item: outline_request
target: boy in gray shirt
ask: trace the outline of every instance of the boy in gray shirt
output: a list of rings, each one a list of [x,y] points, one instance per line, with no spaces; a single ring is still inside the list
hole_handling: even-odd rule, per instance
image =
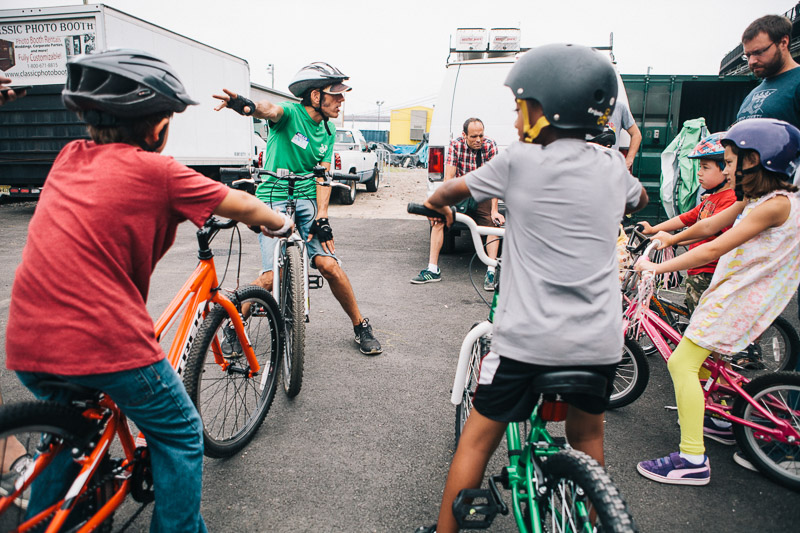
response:
[[[578,368],[602,374],[608,382],[605,398],[576,394],[564,396],[569,405],[565,434],[572,447],[603,463],[603,416],[623,349],[622,310],[615,245],[622,215],[646,206],[648,197],[638,180],[628,173],[622,154],[584,141],[587,133],[600,133],[613,110],[617,93],[617,79],[611,63],[596,50],[576,45],[552,44],[533,49],[520,58],[505,79],[517,102],[516,127],[521,139],[491,161],[463,177],[443,184],[424,204],[440,212],[452,223],[452,214],[448,207],[471,195],[477,200],[495,197],[506,201],[507,219],[501,287],[495,316],[491,351],[483,358],[472,410],[465,425],[447,479],[437,526],[417,529],[421,533],[458,531],[451,503],[462,489],[480,487],[487,463],[501,439],[508,423],[527,420],[538,401],[539,393],[530,387],[534,377],[548,370]]]

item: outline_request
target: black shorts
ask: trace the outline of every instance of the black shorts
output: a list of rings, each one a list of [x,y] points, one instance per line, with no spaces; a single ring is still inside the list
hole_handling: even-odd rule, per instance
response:
[[[607,408],[613,385],[617,364],[582,366],[563,366],[557,367],[532,364],[518,361],[500,356],[491,351],[482,360],[478,385],[473,400],[473,406],[482,415],[497,422],[521,422],[529,418],[539,400],[540,394],[532,388],[533,379],[538,375],[556,370],[580,370],[594,372],[606,377],[607,385],[604,397],[581,394],[565,394],[561,397],[569,404],[591,414],[602,414]]]

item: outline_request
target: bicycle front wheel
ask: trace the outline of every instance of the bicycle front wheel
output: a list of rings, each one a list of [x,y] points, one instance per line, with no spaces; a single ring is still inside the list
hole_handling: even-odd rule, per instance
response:
[[[608,409],[613,409],[625,406],[635,401],[644,391],[649,380],[649,363],[642,349],[636,341],[626,335],[624,343],[622,359],[617,367],[611,396],[609,402]]]
[[[250,316],[243,320],[246,333],[261,369],[258,374],[251,377],[249,365],[226,310],[221,306],[214,306],[201,325],[192,346],[184,372],[183,380],[187,391],[203,419],[204,452],[207,457],[228,457],[242,449],[254,436],[268,412],[273,400],[277,385],[277,374],[280,363],[279,355],[282,349],[280,312],[271,294],[261,287],[249,286],[236,291],[234,300],[239,309],[249,303]],[[215,354],[225,361],[225,365],[218,364]]]
[[[457,448],[464,425],[472,409],[472,403],[475,391],[477,387],[481,360],[484,355],[490,350],[491,335],[484,335],[476,340],[473,344],[467,374],[467,378],[461,401],[456,407],[455,418],[455,445]]]
[[[12,471],[20,472],[19,481],[23,471],[30,476],[29,482],[18,489],[11,478],[0,485],[0,531],[29,530],[44,531],[53,515],[35,516],[64,497],[80,468],[72,459],[70,451],[74,448],[83,449],[90,438],[97,430],[96,424],[82,416],[81,411],[71,406],[52,402],[24,402],[0,406],[0,454],[17,456]],[[97,472],[87,483],[96,489],[83,492],[74,504],[65,524],[76,530],[90,519],[118,487],[106,487],[106,483],[115,483],[114,476],[106,482],[97,483],[92,479],[104,477],[108,471],[108,460],[106,456]],[[110,531],[114,514],[101,524],[99,531]],[[34,517],[25,522],[26,511]],[[3,474],[4,479],[13,473]]]
[[[765,476],[786,487],[800,492],[800,374],[793,372],[780,372],[763,375],[749,382],[744,388],[745,392],[751,396],[755,403],[778,419],[786,421],[794,431],[794,442],[782,442],[774,438],[764,438],[763,432],[758,429],[738,424],[733,425],[734,434],[737,442],[746,456]],[[773,429],[777,426],[763,415],[749,402],[743,396],[737,396],[733,409],[733,415],[765,428]]]
[[[591,533],[594,529],[590,518],[595,514],[597,530],[606,532],[627,533],[639,531],[624,500],[608,474],[599,463],[587,455],[576,450],[565,450],[540,461],[545,480],[546,496],[539,501],[540,520],[544,531],[554,533],[571,532]]]
[[[305,288],[301,255],[299,246],[287,246],[285,258],[286,262],[281,272],[280,297],[280,307],[284,322],[283,379],[284,390],[288,397],[292,398],[299,394],[302,384],[304,367],[305,331]]]

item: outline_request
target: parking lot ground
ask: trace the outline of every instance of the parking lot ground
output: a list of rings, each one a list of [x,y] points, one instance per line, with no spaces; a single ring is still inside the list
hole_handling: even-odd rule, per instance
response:
[[[483,269],[469,269],[470,256],[463,241],[457,254],[442,256],[443,282],[418,286],[408,282],[428,261],[427,221],[402,215],[406,201],[424,199],[424,188],[410,187],[412,197],[388,197],[403,188],[395,181],[416,178],[413,170],[393,174],[378,194],[359,191],[355,206],[334,206],[331,213],[337,252],[354,287],[363,314],[369,317],[385,353],[371,358],[359,354],[350,323],[327,287],[311,292],[311,319],[307,327],[306,369],[302,392],[290,401],[279,391],[265,423],[245,451],[227,460],[205,460],[203,513],[210,532],[409,532],[434,520],[453,449],[454,407],[448,402],[458,349],[471,324],[486,317],[487,309],[469,280],[482,281]],[[666,486],[648,481],[635,471],[636,462],[674,452],[680,436],[675,414],[663,408],[675,403],[668,371],[662,361],[651,358],[651,379],[645,394],[632,405],[606,415],[606,453],[608,470],[624,494],[643,532],[794,532],[800,519],[800,496],[732,463],[733,447],[707,442],[714,477],[707,487]],[[4,343],[13,270],[19,262],[34,204],[0,205],[0,335]],[[183,224],[175,244],[156,269],[148,306],[154,318],[160,313],[195,265],[196,242],[192,225]],[[243,250],[240,283],[248,283],[258,272],[258,246],[254,235],[242,227]],[[0,372],[0,385],[7,402],[29,397],[10,371]],[[213,243],[219,270],[225,268],[229,240],[223,234]],[[399,213],[396,218],[345,216],[351,207],[359,207],[366,213]],[[498,517],[490,532],[516,531],[511,517]],[[225,286],[236,285],[236,239]],[[149,509],[128,531],[149,531]],[[495,454],[488,473],[499,473],[505,454]],[[128,503],[115,520],[119,527],[134,509]],[[389,207],[368,206],[380,193]],[[794,301],[784,315],[796,322]]]

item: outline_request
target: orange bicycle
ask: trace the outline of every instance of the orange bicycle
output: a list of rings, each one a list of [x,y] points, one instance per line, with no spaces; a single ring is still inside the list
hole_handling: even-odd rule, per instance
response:
[[[125,416],[111,399],[102,392],[61,381],[55,376],[46,387],[69,389],[74,399],[69,405],[54,402],[34,401],[0,405],[0,440],[15,437],[26,449],[28,458],[14,484],[0,491],[0,531],[31,531],[110,531],[114,513],[129,494],[143,506],[153,500],[152,477],[146,442],[142,436],[136,437]],[[204,448],[207,456],[218,457],[230,456],[244,447],[253,437],[265,418],[275,395],[282,347],[282,320],[278,307],[270,293],[262,288],[249,286],[233,291],[222,290],[218,281],[210,243],[220,230],[235,227],[236,221],[222,222],[213,217],[197,232],[199,264],[156,323],[156,335],[160,340],[177,321],[178,325],[167,358],[180,375],[203,420]],[[33,516],[25,514],[33,482],[50,468],[64,468],[64,456],[80,467],[63,498]],[[128,520],[134,520],[140,510]]]

